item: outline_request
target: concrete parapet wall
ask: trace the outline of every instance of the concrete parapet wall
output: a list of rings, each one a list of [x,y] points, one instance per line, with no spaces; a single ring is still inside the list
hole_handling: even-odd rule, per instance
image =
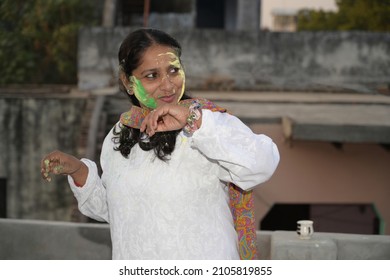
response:
[[[308,32],[286,33],[251,31],[232,31],[205,29],[201,30],[197,29],[181,30],[177,29],[167,30],[182,44],[183,50],[182,58],[186,72],[186,84],[189,89],[246,90],[280,90],[377,92],[388,88],[390,83],[390,33],[346,32]],[[83,29],[79,32],[79,49],[78,60],[79,88],[84,89],[90,89],[111,86],[116,84],[118,67],[117,56],[119,45],[131,29],[118,27],[107,29],[96,27]]]
[[[5,219],[0,219],[0,259],[22,259],[26,260],[33,259],[111,259],[111,244],[109,228],[108,224],[98,224],[42,221]],[[310,240],[300,240],[295,232],[281,231],[257,231],[257,241],[261,259],[307,260],[312,259],[342,259],[346,260],[371,259],[381,259],[390,260],[390,236],[329,233],[315,233]]]
[[[60,259],[64,260],[101,259],[111,259],[111,244],[109,228],[107,225],[63,222],[55,222],[30,220],[0,219],[0,259],[29,260],[37,259],[50,260]]]

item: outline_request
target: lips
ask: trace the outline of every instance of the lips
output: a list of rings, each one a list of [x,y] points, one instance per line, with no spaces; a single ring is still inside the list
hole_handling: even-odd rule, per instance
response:
[[[163,102],[167,103],[171,103],[177,100],[174,99],[176,99],[176,95],[175,94],[171,94],[173,95],[169,95],[160,97],[158,98]]]

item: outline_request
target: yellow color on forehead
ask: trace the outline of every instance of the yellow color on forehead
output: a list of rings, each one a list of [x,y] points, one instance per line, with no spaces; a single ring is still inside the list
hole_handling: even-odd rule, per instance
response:
[[[168,55],[174,58],[177,58],[177,55],[175,53],[171,52],[167,52],[163,53],[157,55],[160,56]]]
[[[165,61],[169,61],[171,65],[173,65],[178,67],[180,66],[180,62],[178,57],[177,56],[177,55],[172,52],[164,52],[166,53],[162,53],[158,54],[156,59],[157,63]]]
[[[140,66],[148,68],[151,67],[161,66],[166,63],[170,63],[170,61],[174,59],[170,53],[174,54],[172,48],[166,46],[156,45],[152,45],[151,47],[147,48],[144,54],[143,55]]]

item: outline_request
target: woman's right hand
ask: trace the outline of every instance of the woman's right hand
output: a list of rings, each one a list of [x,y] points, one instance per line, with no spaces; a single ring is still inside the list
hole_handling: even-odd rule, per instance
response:
[[[44,180],[51,181],[50,173],[57,175],[61,174],[64,175],[70,175],[78,185],[84,185],[88,174],[88,169],[86,165],[81,161],[75,157],[71,155],[64,153],[60,151],[53,151],[44,157],[41,162],[41,174]]]

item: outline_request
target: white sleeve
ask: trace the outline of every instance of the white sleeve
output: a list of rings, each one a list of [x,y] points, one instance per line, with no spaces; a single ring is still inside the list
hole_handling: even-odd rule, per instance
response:
[[[81,187],[77,187],[74,182],[72,177],[68,175],[68,181],[71,188],[78,202],[78,207],[81,213],[89,217],[98,221],[105,222],[109,222],[108,214],[108,210],[106,196],[106,190],[98,173],[96,164],[94,162],[87,159],[80,159],[88,166],[88,176],[85,184]]]
[[[257,185],[266,181],[272,176],[279,162],[280,156],[276,145],[268,136],[261,134],[255,134],[243,123],[236,117],[226,113],[214,112],[207,110],[202,110],[202,122],[201,127],[192,135],[192,146],[197,149],[209,159],[217,161],[220,166],[220,172],[219,176],[220,180],[233,183],[245,190],[249,190]]]

